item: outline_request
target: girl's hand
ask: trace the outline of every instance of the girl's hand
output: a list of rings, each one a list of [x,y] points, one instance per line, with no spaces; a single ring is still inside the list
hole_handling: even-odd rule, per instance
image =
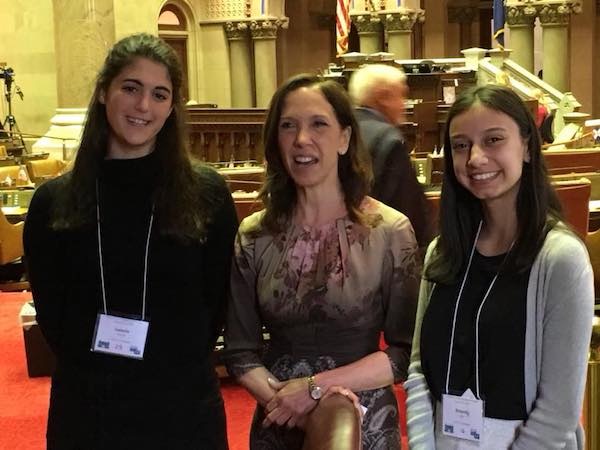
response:
[[[323,395],[322,400],[327,398],[335,394],[339,394],[343,395],[349,399],[353,404],[359,415],[361,422],[364,415],[365,408],[359,403],[359,397],[355,393],[348,389],[340,386],[333,386],[328,389],[324,396]]]

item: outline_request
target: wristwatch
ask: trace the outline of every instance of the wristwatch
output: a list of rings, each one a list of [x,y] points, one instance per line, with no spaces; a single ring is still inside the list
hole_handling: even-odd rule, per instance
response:
[[[313,399],[317,401],[319,401],[322,396],[323,393],[321,387],[317,386],[315,383],[315,377],[312,375],[307,378],[309,395]]]

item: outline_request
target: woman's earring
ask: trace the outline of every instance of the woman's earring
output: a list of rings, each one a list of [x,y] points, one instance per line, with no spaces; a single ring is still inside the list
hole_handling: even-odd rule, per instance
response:
[[[338,150],[338,153],[340,156],[345,155],[348,149],[347,146],[346,148],[342,148]]]

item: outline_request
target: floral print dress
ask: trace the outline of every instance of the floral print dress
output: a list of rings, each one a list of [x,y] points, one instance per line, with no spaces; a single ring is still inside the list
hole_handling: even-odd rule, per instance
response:
[[[255,213],[241,223],[236,240],[226,334],[226,347],[224,357],[229,373],[237,377],[256,367],[264,366],[280,380],[304,377],[351,363],[379,350],[379,338],[382,330],[387,344],[387,353],[396,383],[406,378],[412,336],[421,265],[413,229],[404,215],[371,198],[366,198],[362,206],[363,212],[373,219],[373,226],[358,225],[345,217],[320,227],[292,225],[284,232],[274,235],[261,229],[262,212]],[[361,404],[367,408],[363,421],[362,434],[364,450],[400,449],[397,404],[393,388],[389,387],[358,392]],[[300,449],[303,441],[303,431],[275,425],[268,428],[260,427],[265,414],[259,405],[253,420],[250,442],[251,450]],[[264,330],[271,336],[266,344],[263,338]]]

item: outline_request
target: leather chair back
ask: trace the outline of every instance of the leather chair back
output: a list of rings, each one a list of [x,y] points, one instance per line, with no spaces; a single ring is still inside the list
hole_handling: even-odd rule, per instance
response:
[[[584,242],[588,234],[589,211],[589,204],[591,192],[591,182],[585,178],[579,178],[581,179],[556,182],[552,183],[555,189],[562,206],[564,216],[566,221],[581,238]]]
[[[37,184],[60,175],[65,169],[66,165],[64,161],[52,158],[46,158],[48,159],[31,160],[27,161],[27,170],[32,181]]]

